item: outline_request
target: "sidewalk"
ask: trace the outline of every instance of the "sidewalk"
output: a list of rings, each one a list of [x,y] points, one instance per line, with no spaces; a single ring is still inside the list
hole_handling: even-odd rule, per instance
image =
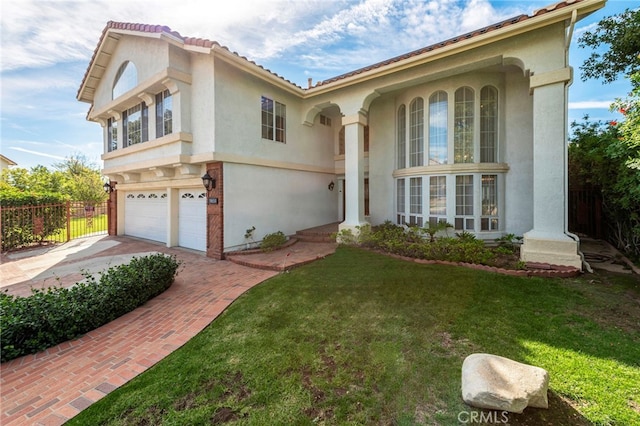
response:
[[[112,391],[143,372],[181,346],[203,329],[238,297],[249,289],[278,273],[272,270],[252,268],[227,261],[214,260],[206,257],[200,252],[177,248],[167,248],[163,245],[125,237],[102,237],[91,241],[79,241],[64,248],[44,249],[29,256],[25,253],[3,256],[0,272],[4,289],[13,294],[23,294],[31,286],[70,285],[78,281],[78,269],[81,265],[88,270],[95,272],[136,256],[157,252],[175,254],[183,263],[173,285],[165,292],[133,311],[95,330],[76,340],[64,343],[40,353],[19,358],[0,365],[0,378],[2,410],[0,425],[60,425]],[[335,246],[319,244],[315,247],[291,246],[288,255],[281,251],[275,252],[270,259],[258,254],[266,264],[280,264],[286,256],[285,266],[287,270],[297,262],[308,262],[331,253]]]

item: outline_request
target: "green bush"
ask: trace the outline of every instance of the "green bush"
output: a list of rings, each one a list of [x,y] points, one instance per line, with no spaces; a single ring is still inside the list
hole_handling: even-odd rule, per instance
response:
[[[272,251],[280,247],[286,243],[287,239],[283,232],[277,230],[277,232],[265,235],[261,243],[260,247],[262,251],[267,252]]]
[[[2,186],[0,190],[0,198],[2,229],[2,250],[6,251],[39,242],[45,237],[54,233],[66,227],[66,209],[65,204],[68,198],[62,194],[26,192],[15,188]],[[37,221],[42,228],[36,232],[35,225]],[[22,208],[28,206],[34,206],[34,209]]]
[[[406,228],[387,221],[381,225],[374,227],[358,240],[358,245],[386,252],[408,257],[432,260],[440,260],[491,265],[495,257],[494,252],[486,246],[482,240],[476,239],[474,235],[467,232],[459,233],[456,238],[446,237],[436,239],[422,228],[413,226]]]
[[[55,287],[44,289],[33,289],[31,296],[21,297],[0,293],[0,321],[1,361],[4,362],[23,355],[39,352],[60,343],[76,338],[129,312],[169,288],[173,282],[180,264],[175,257],[162,254],[154,254],[139,258],[134,257],[130,263],[113,267],[102,273],[98,281],[92,275],[87,275],[85,280],[69,288]]]

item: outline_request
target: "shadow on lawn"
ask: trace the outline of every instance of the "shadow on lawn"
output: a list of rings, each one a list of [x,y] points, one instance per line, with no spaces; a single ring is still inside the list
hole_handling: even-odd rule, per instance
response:
[[[508,413],[508,425],[593,425],[590,421],[580,413],[571,399],[558,393],[559,389],[551,390],[554,380],[561,382],[568,376],[580,375],[586,381],[610,381],[616,383],[625,368],[637,369],[640,365],[640,335],[637,328],[640,315],[640,281],[637,277],[619,277],[604,273],[597,273],[574,280],[557,280],[533,279],[518,290],[520,299],[497,278],[490,290],[494,292],[499,289],[509,296],[497,295],[491,297],[482,285],[475,288],[474,299],[485,301],[484,309],[502,309],[499,317],[489,315],[486,323],[480,315],[478,305],[465,305],[464,312],[480,322],[467,330],[468,336],[475,336],[478,349],[548,369],[552,380],[548,393],[549,409],[526,408],[522,414]],[[594,358],[611,361],[602,371],[588,371]],[[500,298],[502,306],[488,302]],[[565,363],[558,364],[561,358],[569,356]]]
[[[506,424],[513,426],[566,425],[579,426],[590,426],[593,424],[581,414],[564,398],[550,390],[548,393],[549,409],[544,409],[528,407],[521,414],[484,410],[477,415],[481,422],[471,424],[485,425]],[[465,413],[461,416],[463,421],[472,416]]]

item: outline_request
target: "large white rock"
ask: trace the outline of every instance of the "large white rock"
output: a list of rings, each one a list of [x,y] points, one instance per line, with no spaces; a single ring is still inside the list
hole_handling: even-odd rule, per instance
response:
[[[540,408],[548,408],[548,401],[547,394],[549,379],[548,372],[542,368],[521,363],[496,355],[478,353],[470,355],[464,360],[462,367],[462,395],[465,403],[478,408],[509,411],[515,413],[521,413],[528,406]]]

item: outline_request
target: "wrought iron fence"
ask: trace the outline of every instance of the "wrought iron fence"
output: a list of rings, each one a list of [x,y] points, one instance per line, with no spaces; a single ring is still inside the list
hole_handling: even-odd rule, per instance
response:
[[[96,203],[70,201],[65,203],[44,205],[13,207],[3,207],[0,211],[0,224],[2,239],[2,251],[9,251],[31,246],[66,242],[76,238],[106,234],[108,233],[108,202]]]

